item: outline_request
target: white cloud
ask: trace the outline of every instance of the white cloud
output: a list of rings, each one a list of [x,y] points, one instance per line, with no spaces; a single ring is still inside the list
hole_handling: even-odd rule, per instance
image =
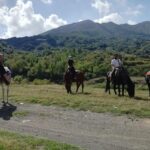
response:
[[[95,8],[99,11],[100,15],[100,18],[95,20],[95,22],[101,23],[112,22],[117,23],[119,24],[123,22],[123,18],[122,17],[118,12],[112,12],[113,8],[112,10],[112,4],[108,2],[110,1],[107,0],[94,0],[94,2],[90,5]]]
[[[130,25],[133,25],[138,24],[136,22],[132,20],[128,20],[128,22],[126,22]]]
[[[128,8],[127,12],[125,13],[130,16],[130,15],[135,16],[137,16],[141,14],[141,11],[137,10],[133,10],[132,8]]]
[[[117,13],[112,13],[108,15],[103,17],[104,18],[102,18],[95,20],[95,22],[102,23],[113,22],[119,24],[123,23],[123,19],[122,16],[121,16]]]
[[[47,29],[50,29],[59,27],[59,26],[67,24],[68,23],[64,20],[60,18],[55,14],[53,14],[47,18],[44,23],[44,27]]]
[[[142,4],[135,5],[134,7],[129,5],[128,0],[114,0],[112,4],[111,2],[113,1],[109,0],[91,0],[91,6],[96,9],[99,13],[100,14],[98,19],[95,20],[95,21],[100,23],[113,22],[119,24],[127,22],[130,24],[135,24],[137,23],[131,20],[134,20],[133,17],[136,17],[142,14],[142,11],[144,7]]]
[[[52,0],[40,0],[44,3],[47,4],[51,4],[52,2]]]
[[[108,14],[109,12],[110,14],[110,10],[111,4],[106,0],[94,0],[92,4],[92,7],[96,8],[99,12],[101,16],[104,16]]]
[[[17,5],[9,9],[8,7],[4,7],[4,6],[0,8],[0,24],[6,27],[6,31],[1,38],[19,37],[36,35],[51,29],[67,24],[68,23],[55,14],[51,14],[48,18],[45,18],[40,14],[35,13],[33,7],[32,1],[26,1],[26,2],[22,0],[17,0],[16,4]]]
[[[136,7],[135,5],[135,8],[129,7],[128,6],[126,14],[130,16],[132,15],[133,16],[137,16],[141,14],[142,12],[142,8],[143,10],[144,6],[140,4],[139,3]]]

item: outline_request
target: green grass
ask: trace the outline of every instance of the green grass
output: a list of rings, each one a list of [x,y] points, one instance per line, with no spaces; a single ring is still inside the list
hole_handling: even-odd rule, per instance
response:
[[[44,139],[39,139],[34,137],[21,135],[14,133],[7,132],[5,131],[1,131],[0,129],[0,150],[79,150],[79,148],[70,145],[64,144],[62,144],[55,142]]]
[[[136,94],[135,98],[129,98],[128,96],[120,97],[114,95],[113,91],[111,91],[111,95],[104,93],[104,89],[90,86],[91,85],[86,85],[85,88],[85,92],[84,94],[78,93],[80,94],[73,94],[71,95],[66,93],[66,91],[63,85],[49,84],[51,85],[31,85],[33,84],[26,85],[28,84],[22,85],[15,85],[15,84],[11,86],[10,99],[16,102],[39,103],[43,105],[57,105],[57,106],[73,108],[79,110],[83,110],[87,111],[89,110],[93,112],[110,112],[116,114],[129,114],[141,117],[150,117],[150,97],[148,97],[148,90],[136,90]]]

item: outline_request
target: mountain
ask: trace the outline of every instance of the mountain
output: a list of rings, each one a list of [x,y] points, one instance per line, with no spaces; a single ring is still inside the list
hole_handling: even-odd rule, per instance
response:
[[[51,30],[36,36],[28,37],[16,38],[12,38],[4,40],[0,40],[1,43],[4,43],[14,47],[17,49],[26,50],[26,51],[39,50],[54,48],[79,48],[93,50],[97,49],[101,50],[108,49],[120,51],[123,51],[140,54],[140,56],[142,52],[144,54],[148,52],[149,54],[150,38],[150,21],[143,22],[135,25],[130,25],[126,24],[118,25],[114,23],[111,22],[102,24],[96,23],[90,20],[87,20],[83,21],[67,25]]]

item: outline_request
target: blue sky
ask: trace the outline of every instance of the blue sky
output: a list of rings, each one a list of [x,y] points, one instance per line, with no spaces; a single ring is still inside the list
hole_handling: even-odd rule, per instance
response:
[[[27,36],[37,35],[38,34],[57,27],[71,23],[76,22],[83,20],[89,19],[99,23],[112,22],[119,24],[127,23],[133,25],[141,22],[150,20],[149,12],[150,6],[150,0],[0,0],[0,38],[20,37]]]

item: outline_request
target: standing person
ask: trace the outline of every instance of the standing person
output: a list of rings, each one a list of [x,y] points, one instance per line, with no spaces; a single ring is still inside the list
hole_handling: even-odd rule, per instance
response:
[[[2,53],[0,53],[0,78],[3,78],[4,79],[6,84],[9,84],[11,79],[10,80],[10,76],[8,76],[3,64],[3,62],[4,58]]]
[[[74,79],[76,74],[76,72],[74,66],[74,61],[71,55],[70,57],[69,55],[68,60],[68,71],[70,72],[72,79]]]

